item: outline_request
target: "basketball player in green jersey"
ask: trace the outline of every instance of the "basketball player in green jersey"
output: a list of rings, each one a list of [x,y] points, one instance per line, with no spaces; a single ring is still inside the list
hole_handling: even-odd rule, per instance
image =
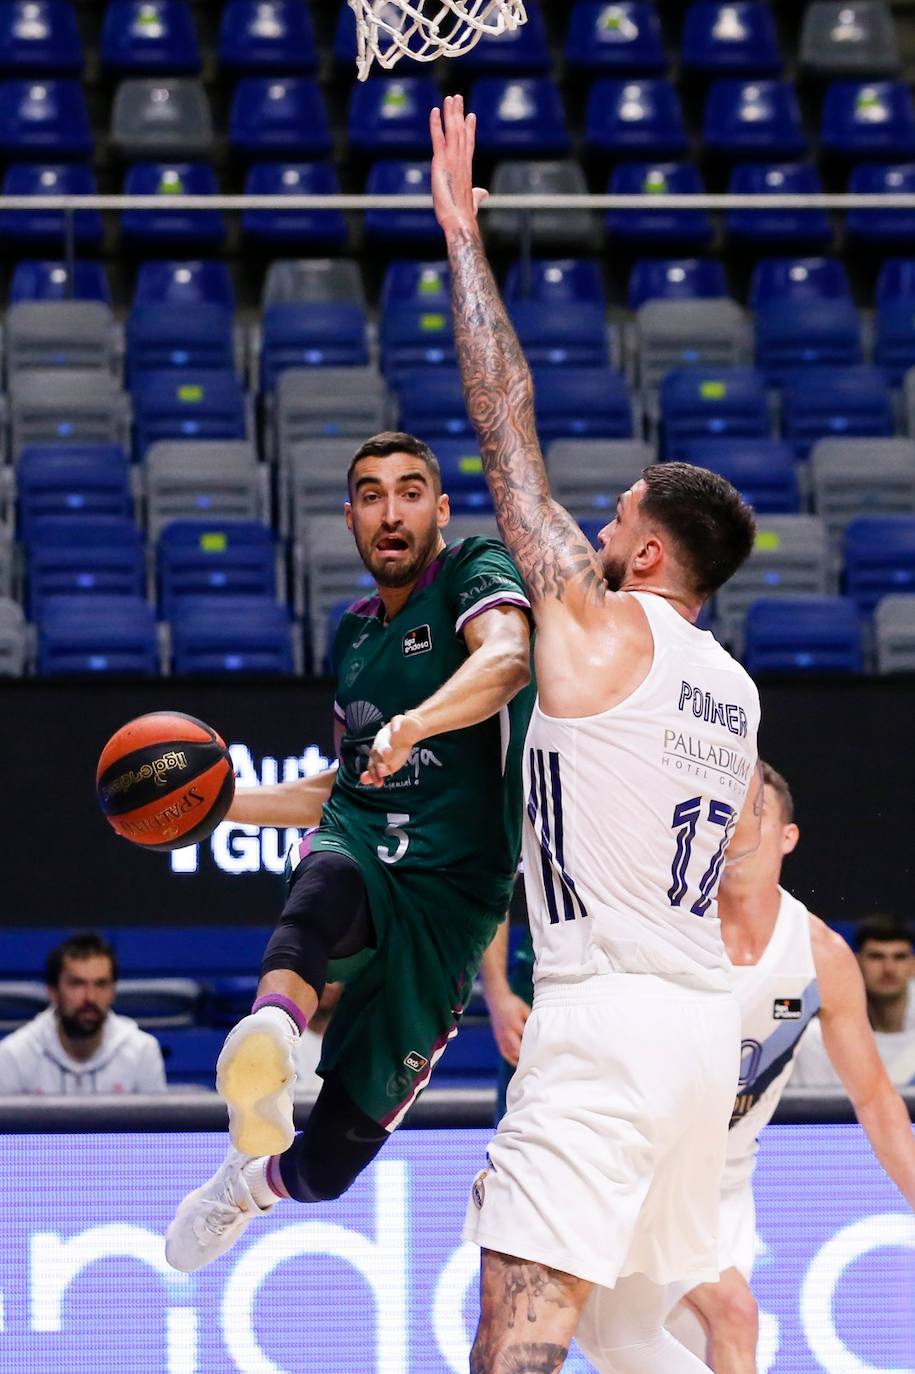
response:
[[[518,858],[522,815],[520,757],[531,706],[529,604],[520,577],[500,541],[473,537],[448,547],[441,536],[450,514],[437,462],[426,444],[404,433],[379,434],[360,448],[349,469],[346,519],[379,593],[348,608],[335,638],[337,769],[313,779],[238,793],[230,817],[255,824],[314,826],[298,846],[286,904],[266,950],[257,1000],[250,1015],[231,1031],[217,1064],[217,1086],[228,1105],[232,1148],[217,1174],[183,1201],[167,1233],[166,1254],[173,1267],[193,1272],[230,1248],[250,1222],[285,1197],[311,1203],[339,1196],[371,1161],[421,1090],[455,1030],[484,951],[508,905]],[[313,1014],[328,976],[347,984],[324,1041],[321,1091],[303,1133],[294,1137],[291,1100],[295,1041]]]

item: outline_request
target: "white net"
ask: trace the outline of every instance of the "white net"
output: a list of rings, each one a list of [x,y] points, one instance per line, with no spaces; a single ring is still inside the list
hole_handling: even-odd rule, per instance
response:
[[[470,49],[484,34],[497,36],[516,29],[527,20],[523,0],[347,0],[356,15],[357,39],[357,71],[360,81],[367,78],[373,61],[388,69],[401,58],[407,56],[419,61],[432,61],[442,57],[457,57]]]

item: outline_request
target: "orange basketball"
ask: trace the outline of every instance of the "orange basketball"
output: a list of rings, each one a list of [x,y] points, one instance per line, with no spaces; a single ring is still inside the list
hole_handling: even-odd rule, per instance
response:
[[[169,851],[207,838],[225,816],[235,792],[234,770],[225,742],[208,724],[181,712],[156,712],[137,717],[118,730],[106,744],[100,756],[96,776],[97,795],[102,810],[115,832],[148,850]]]

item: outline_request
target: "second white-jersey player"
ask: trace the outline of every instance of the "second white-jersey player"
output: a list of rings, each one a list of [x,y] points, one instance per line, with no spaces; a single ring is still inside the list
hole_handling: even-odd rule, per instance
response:
[[[771,1119],[792,1071],[794,1053],[805,1028],[818,1013],[829,1054],[880,1162],[910,1203],[915,1208],[915,1142],[905,1107],[886,1075],[867,1018],[863,983],[855,958],[843,939],[778,884],[784,856],[794,850],[799,837],[788,783],[766,763],[760,843],[752,853],[726,864],[719,894],[719,913],[741,1017],[741,1066],[721,1186],[718,1281],[691,1287],[680,1283],[670,1286],[668,1329],[720,1374],[755,1374],[759,1318],[749,1285],[757,1240],[752,1185],[759,1135]]]

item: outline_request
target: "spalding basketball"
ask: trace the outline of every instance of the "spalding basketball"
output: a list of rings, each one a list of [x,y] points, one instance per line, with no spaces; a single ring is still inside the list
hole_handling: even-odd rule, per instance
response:
[[[97,768],[96,784],[99,803],[115,832],[148,850],[167,851],[196,843],[208,837],[224,817],[234,796],[234,772],[226,744],[210,726],[191,716],[177,712],[156,712],[137,717],[118,730],[103,748]]]

